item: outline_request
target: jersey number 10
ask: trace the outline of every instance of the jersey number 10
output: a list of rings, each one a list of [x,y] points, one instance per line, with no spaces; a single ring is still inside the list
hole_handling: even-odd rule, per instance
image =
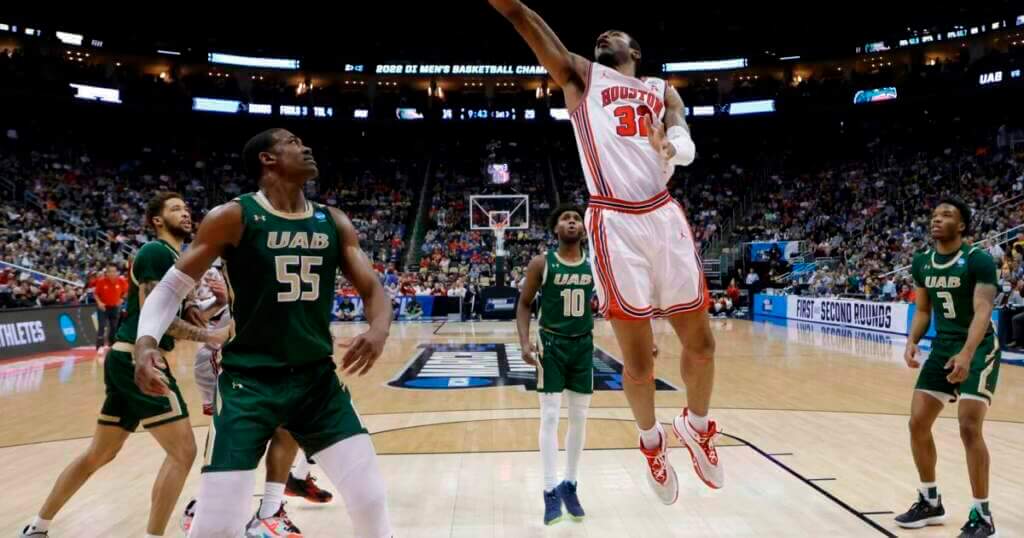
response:
[[[630,137],[638,135],[642,137],[648,137],[649,133],[648,129],[645,123],[639,120],[646,115],[649,123],[653,123],[653,114],[650,108],[645,105],[635,107],[631,105],[624,105],[616,108],[613,112],[620,122],[616,129],[617,134],[624,137]]]
[[[276,278],[279,283],[289,286],[287,291],[277,293],[277,302],[316,301],[319,297],[319,291],[320,275],[313,270],[322,264],[323,258],[319,256],[305,256],[286,255],[275,257]],[[305,284],[309,284],[309,289],[303,289]],[[292,266],[298,271],[293,273]]]
[[[585,295],[583,289],[564,289],[560,294],[563,300],[563,317],[583,317],[585,310]]]

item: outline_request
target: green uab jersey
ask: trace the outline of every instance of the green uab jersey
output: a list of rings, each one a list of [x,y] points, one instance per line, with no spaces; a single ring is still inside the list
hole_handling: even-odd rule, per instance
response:
[[[332,355],[333,343],[330,326],[336,278],[340,262],[340,242],[334,219],[324,206],[308,202],[305,212],[292,214],[276,211],[261,192],[241,196],[234,201],[241,206],[244,229],[239,245],[227,249],[223,257],[225,274],[232,300],[232,315],[236,323],[236,335],[224,348],[222,363],[225,369],[239,369],[300,366],[320,361]]]
[[[115,337],[115,341],[135,344],[141,308],[139,300],[139,287],[141,283],[150,282],[159,282],[170,268],[174,266],[179,256],[179,252],[174,247],[162,240],[156,240],[147,243],[140,248],[133,259],[131,264],[129,291],[126,303],[126,318],[121,322]],[[164,334],[159,343],[159,348],[166,350],[172,350],[174,346],[174,339]]]
[[[593,329],[591,302],[594,292],[593,278],[590,265],[585,256],[574,264],[568,263],[561,259],[555,250],[550,250],[546,255],[546,262],[541,291],[541,298],[539,324],[542,329],[563,336],[577,336],[590,333]]]
[[[938,337],[965,339],[974,315],[973,299],[976,285],[982,283],[995,285],[997,280],[995,264],[992,257],[985,251],[965,243],[955,252],[949,255],[941,255],[933,249],[929,249],[915,256],[912,265],[912,275],[917,286],[926,289],[931,303]]]

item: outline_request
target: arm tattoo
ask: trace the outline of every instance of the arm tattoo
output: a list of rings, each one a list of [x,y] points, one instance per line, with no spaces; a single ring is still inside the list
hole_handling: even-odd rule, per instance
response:
[[[204,328],[198,327],[187,322],[177,317],[171,324],[166,332],[166,335],[179,340],[186,340],[205,343],[210,336],[210,332]],[[144,302],[146,297],[151,293],[158,283],[154,281],[148,281],[139,284],[140,308]]]
[[[198,327],[176,317],[169,327],[166,333],[167,335],[179,340],[186,340],[198,342],[206,342],[211,333],[206,329]]]

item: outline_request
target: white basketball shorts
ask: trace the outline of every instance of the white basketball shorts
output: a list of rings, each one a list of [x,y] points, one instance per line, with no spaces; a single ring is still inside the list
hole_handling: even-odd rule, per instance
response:
[[[708,308],[709,296],[698,250],[683,208],[667,191],[640,203],[592,195],[587,211],[586,223],[590,247],[590,261],[596,276],[596,290],[602,316],[611,319],[637,320],[666,317]]]

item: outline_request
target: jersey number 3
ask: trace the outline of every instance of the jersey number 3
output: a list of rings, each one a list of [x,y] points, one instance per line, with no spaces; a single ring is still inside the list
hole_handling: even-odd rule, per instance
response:
[[[637,107],[629,105],[624,105],[616,108],[613,112],[615,116],[619,119],[619,124],[616,129],[617,134],[624,137],[630,137],[638,135],[642,137],[648,137],[648,130],[645,123],[639,120],[644,116],[647,116],[649,122],[652,122],[653,114],[650,108],[645,105],[641,105]]]
[[[323,258],[319,256],[304,256],[287,255],[275,257],[276,277],[278,282],[288,286],[288,290],[277,294],[277,302],[316,301],[319,297],[319,291],[320,275],[314,272],[314,268],[322,264]],[[305,284],[309,284],[309,290],[303,289]]]

